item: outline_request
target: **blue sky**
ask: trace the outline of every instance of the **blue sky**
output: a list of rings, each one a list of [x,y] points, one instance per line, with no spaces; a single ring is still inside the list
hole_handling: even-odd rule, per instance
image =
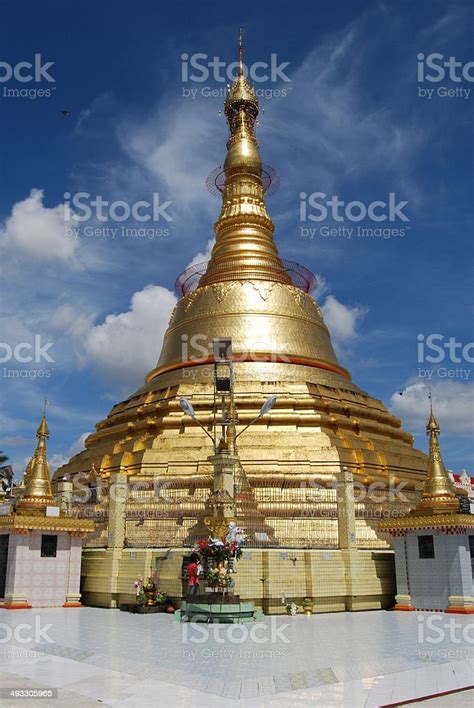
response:
[[[210,73],[204,81],[184,80],[183,54],[188,56],[188,74],[204,74],[189,67],[190,57],[202,67],[214,57],[227,64],[235,60],[237,28],[245,28],[246,61],[283,65],[282,74],[254,83],[263,93],[258,134],[263,161],[277,169],[282,181],[278,192],[267,199],[281,256],[305,264],[319,275],[318,295],[342,364],[351,370],[355,382],[398,414],[424,450],[429,384],[441,425],[444,457],[448,468],[472,470],[473,395],[472,227],[474,66],[472,5],[468,2],[422,1],[240,2],[238,10],[219,2],[156,3],[148,1],[103,2],[69,7],[52,1],[25,7],[12,2],[2,3],[0,31],[0,270],[2,278],[0,317],[0,445],[20,472],[31,453],[45,395],[50,401],[50,457],[53,467],[81,448],[82,441],[116,401],[135,390],[158,358],[161,340],[175,297],[173,290],[175,275],[207,253],[220,203],[206,192],[205,177],[224,160],[226,133],[221,97],[206,94],[225,85]],[[76,237],[66,234],[63,203],[81,192],[130,205],[158,193],[162,209],[151,236],[114,236],[104,228],[143,227],[144,223],[103,221],[95,211]],[[375,201],[402,203],[386,222],[355,221],[330,211],[324,221],[301,220],[300,195],[317,192],[368,208]],[[8,353],[23,343],[34,344],[37,348],[19,349],[22,358],[33,352],[40,361],[22,362]],[[17,64],[36,60],[43,69],[28,82],[29,70]],[[455,56],[458,65],[438,70],[425,65],[430,56],[437,66]],[[358,237],[357,227],[389,230]],[[438,351],[426,344],[429,335],[437,335]],[[99,235],[86,234],[86,228],[99,228]],[[424,358],[417,336],[423,334]],[[345,228],[328,236],[329,228]]]

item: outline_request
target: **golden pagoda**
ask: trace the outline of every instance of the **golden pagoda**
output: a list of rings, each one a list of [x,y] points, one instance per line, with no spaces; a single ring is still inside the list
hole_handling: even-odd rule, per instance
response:
[[[454,526],[460,525],[460,519],[469,525],[474,526],[474,516],[471,522],[468,517],[460,512],[460,498],[468,496],[468,492],[462,488],[455,488],[445,468],[442,458],[439,440],[440,427],[431,407],[429,419],[426,427],[426,431],[429,438],[429,453],[427,471],[421,496],[409,515],[400,519],[383,521],[380,525],[381,531],[396,532],[400,530],[445,527],[450,523]]]
[[[429,436],[429,464],[427,476],[425,480],[421,498],[412,514],[417,515],[428,513],[436,514],[450,512],[457,512],[459,508],[459,497],[450,478],[447,473],[442,459],[439,441],[440,428],[431,408],[426,432]],[[466,490],[459,490],[460,494],[467,495]]]
[[[72,518],[62,513],[53,495],[46,452],[46,440],[50,436],[45,412],[36,433],[38,440],[34,454],[26,468],[21,487],[21,496],[15,495],[3,508],[0,517],[0,535],[6,554],[6,564],[0,577],[0,607],[4,609],[24,609],[47,606],[80,607],[80,591],[79,593],[82,538],[95,529],[92,520]],[[34,573],[25,571],[34,568]]]
[[[390,535],[395,550],[396,562],[397,590],[395,610],[407,611],[422,610],[443,610],[449,613],[474,614],[474,598],[472,594],[472,575],[470,546],[474,524],[474,515],[471,511],[466,489],[455,488],[443,464],[439,441],[440,428],[431,408],[426,430],[429,437],[429,460],[422,494],[415,508],[404,518],[393,518],[381,521],[380,532]]]
[[[36,433],[38,440],[35,451],[25,470],[24,476],[21,484],[22,490],[21,496],[16,505],[16,510],[22,510],[27,513],[44,510],[47,506],[56,506],[56,502],[52,492],[49,464],[46,457],[46,441],[49,437],[49,431],[45,412]]]
[[[345,465],[360,490],[375,485],[386,492],[382,504],[391,504],[407,513],[417,501],[426,471],[426,455],[413,448],[413,437],[402,429],[400,420],[388,412],[382,402],[371,397],[353,383],[349,372],[338,362],[320,308],[309,292],[315,280],[305,267],[281,259],[274,238],[274,225],[266,209],[261,159],[254,129],[260,106],[254,90],[244,75],[242,33],[239,39],[239,71],[223,105],[229,129],[220,214],[215,225],[215,242],[209,263],[185,272],[179,280],[182,296],[173,310],[156,367],[148,373],[143,387],[115,406],[85,442],[86,449],[55,472],[55,483],[66,476],[103,491],[96,505],[106,504],[108,483],[118,475],[130,487],[140,486],[123,508],[124,546],[131,548],[182,548],[191,545],[190,531],[203,517],[212,485],[211,447],[205,431],[180,409],[179,400],[184,395],[191,403],[201,424],[210,431],[214,422],[213,369],[213,339],[224,337],[231,338],[235,379],[235,410],[237,430],[254,420],[267,396],[277,395],[277,401],[270,414],[261,418],[240,438],[237,452],[244,475],[252,490],[250,506],[257,507],[263,531],[248,540],[248,545],[258,547],[269,526],[272,530],[272,543],[280,548],[338,549],[337,476]],[[388,549],[387,543],[377,535],[378,518],[370,518],[371,496],[356,499],[355,544],[361,549]],[[104,522],[91,545],[90,574],[95,573],[93,548],[107,547],[108,525]],[[245,528],[245,504],[240,504],[239,525]]]
[[[65,531],[81,535],[92,532],[95,525],[90,521],[72,519],[62,513],[53,493],[46,447],[49,436],[49,430],[45,411],[36,432],[37,442],[36,447],[32,457],[26,466],[23,478],[16,489],[20,488],[21,494],[13,493],[10,501],[14,503],[8,505],[8,514],[0,516],[0,530],[11,525],[16,529],[32,530],[37,529],[56,531]]]

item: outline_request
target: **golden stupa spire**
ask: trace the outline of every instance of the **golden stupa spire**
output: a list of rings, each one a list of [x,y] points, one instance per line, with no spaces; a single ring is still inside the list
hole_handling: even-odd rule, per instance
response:
[[[429,395],[430,403],[430,414],[426,430],[429,437],[429,455],[428,470],[424,485],[422,496],[416,508],[413,513],[417,514],[421,512],[426,513],[432,513],[455,512],[459,510],[459,499],[452,482],[447,473],[442,459],[439,441],[440,427],[433,413],[431,390]]]
[[[262,179],[262,166],[255,134],[255,125],[259,110],[259,103],[254,89],[245,77],[243,55],[243,31],[239,32],[239,68],[237,78],[228,89],[224,110],[230,133],[227,145],[227,154],[224,165],[225,180],[223,192],[221,212],[214,228],[216,241],[207,270],[200,282],[200,287],[221,281],[257,279],[291,284],[291,279],[284,269],[273,239],[274,226],[266,209]]]
[[[45,399],[45,405],[43,415],[39,426],[36,433],[38,440],[34,454],[26,470],[24,480],[24,492],[17,504],[17,509],[38,510],[43,510],[48,506],[56,506],[55,500],[52,494],[49,465],[46,456],[46,441],[49,436],[49,431],[46,416],[46,410],[47,402]]]
[[[228,91],[224,108],[229,130],[225,163],[219,175],[225,178],[216,185],[222,193],[222,209],[214,227],[215,243],[206,270],[192,268],[184,272],[179,289],[183,296],[174,310],[165,336],[158,364],[147,376],[148,383],[161,374],[181,371],[188,367],[205,366],[214,363],[213,340],[222,336],[233,338],[233,360],[241,364],[248,362],[254,378],[261,376],[260,362],[278,363],[279,369],[272,374],[279,381],[291,373],[287,365],[306,366],[321,370],[321,381],[328,382],[327,371],[350,382],[350,375],[338,362],[320,309],[309,293],[314,285],[312,274],[297,264],[281,261],[273,236],[274,227],[266,209],[263,187],[268,185],[262,166],[254,130],[259,108],[258,97],[247,79],[243,51],[243,38],[240,34],[236,78]],[[196,376],[207,375],[202,368]],[[285,373],[280,367],[285,364]]]

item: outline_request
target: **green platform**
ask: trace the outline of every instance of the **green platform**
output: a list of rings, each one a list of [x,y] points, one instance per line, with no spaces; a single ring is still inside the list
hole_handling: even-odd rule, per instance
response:
[[[263,613],[261,609],[256,607],[253,602],[248,602],[228,603],[226,602],[209,604],[204,602],[193,602],[188,600],[183,602],[181,609],[174,613],[175,620],[182,622],[190,621],[206,623],[244,623],[263,620]]]

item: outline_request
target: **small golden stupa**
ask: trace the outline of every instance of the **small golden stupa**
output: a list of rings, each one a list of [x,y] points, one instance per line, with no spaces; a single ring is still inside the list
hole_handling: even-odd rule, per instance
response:
[[[395,552],[397,590],[395,610],[405,611],[424,610],[443,610],[449,613],[474,614],[474,599],[472,595],[472,576],[470,547],[474,525],[474,516],[471,512],[467,490],[460,488],[455,488],[443,464],[439,441],[440,428],[431,408],[427,429],[429,437],[429,459],[426,478],[420,500],[410,514],[404,518],[385,519],[380,525],[380,531],[391,536]]]
[[[416,516],[427,514],[457,513],[459,509],[459,496],[468,494],[464,489],[455,490],[453,483],[447,473],[442,459],[439,442],[440,427],[431,409],[426,431],[429,436],[429,464],[421,498],[416,507],[411,513]]]
[[[468,525],[474,526],[474,517],[460,512],[460,497],[468,497],[468,492],[462,488],[455,488],[447,472],[443,462],[439,441],[440,427],[431,407],[430,414],[426,428],[426,432],[429,437],[429,455],[426,475],[421,496],[409,515],[403,518],[384,521],[380,524],[380,529],[387,532],[394,532],[411,529],[434,528],[445,528],[449,526]]]
[[[55,499],[52,493],[49,464],[46,457],[46,441],[49,437],[49,431],[45,412],[36,433],[38,440],[35,451],[25,470],[24,476],[21,485],[21,494],[16,505],[16,509],[17,513],[33,515],[37,512],[43,512],[47,506],[57,506]]]
[[[0,595],[4,600],[0,605],[4,609],[25,609],[38,606],[80,607],[80,575],[82,538],[95,529],[94,521],[67,517],[60,509],[52,493],[49,466],[46,455],[46,440],[50,436],[45,412],[36,433],[38,440],[34,454],[27,466],[22,482],[14,491],[14,504],[6,504],[0,517],[0,538],[6,551],[6,567],[2,571]],[[29,571],[34,567],[34,574]]]

